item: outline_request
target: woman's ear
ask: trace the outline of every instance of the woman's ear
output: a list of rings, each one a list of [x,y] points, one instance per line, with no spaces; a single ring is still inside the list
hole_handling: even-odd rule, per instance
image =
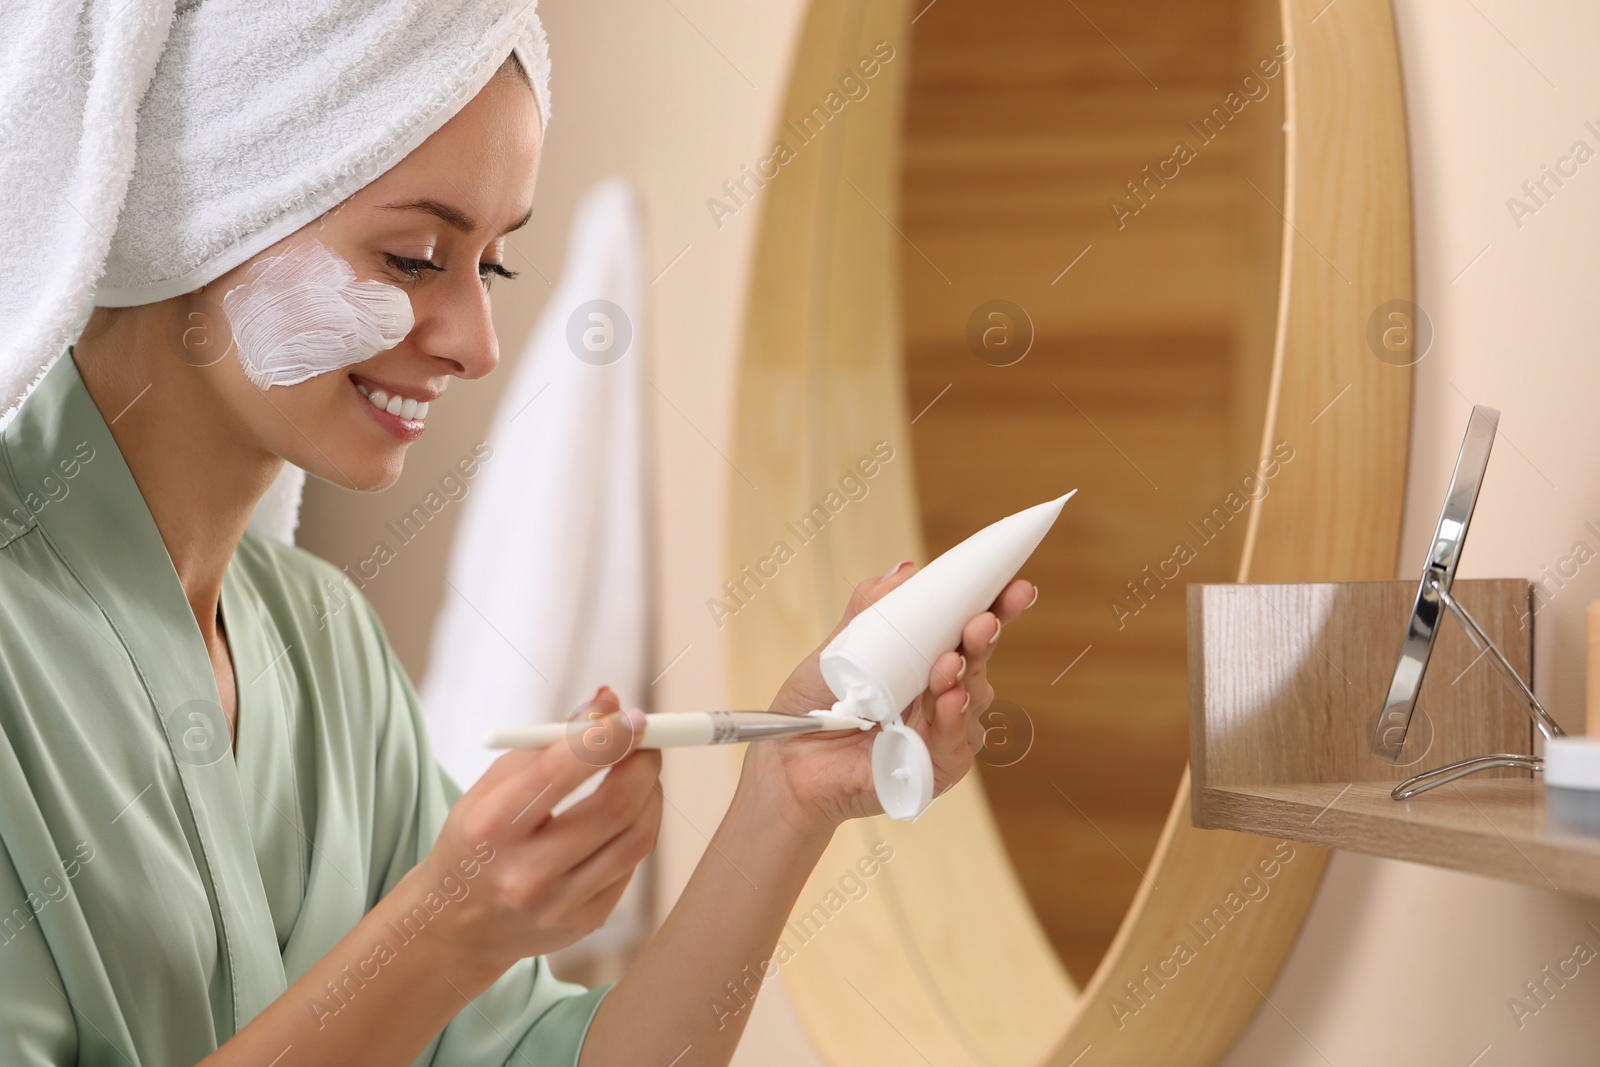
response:
[[[205,296],[206,284],[180,298],[168,328],[169,351],[191,367],[202,368],[212,366],[233,350],[234,338],[222,306]]]

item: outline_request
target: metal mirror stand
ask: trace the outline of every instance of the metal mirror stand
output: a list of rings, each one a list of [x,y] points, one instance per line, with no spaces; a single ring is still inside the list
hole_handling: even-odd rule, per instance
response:
[[[1520,698],[1535,726],[1545,738],[1564,736],[1564,732],[1468,611],[1450,591],[1497,429],[1499,414],[1497,409],[1474,405],[1417,592],[1390,687],[1372,739],[1372,754],[1391,763],[1399,763],[1441,619],[1446,610],[1457,618],[1480,653],[1485,655]],[[1394,800],[1404,800],[1433,788],[1490,767],[1510,767],[1542,771],[1543,758],[1532,755],[1497,753],[1457,761],[1401,781],[1390,794]]]

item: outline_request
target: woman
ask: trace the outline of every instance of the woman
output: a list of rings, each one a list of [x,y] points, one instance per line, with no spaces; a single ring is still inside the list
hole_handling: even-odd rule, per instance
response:
[[[660,753],[636,750],[617,761],[596,791],[556,817],[551,808],[594,770],[593,760],[564,746],[506,753],[464,795],[433,762],[415,693],[364,598],[331,613],[322,602],[333,566],[248,529],[254,509],[288,464],[361,492],[389,487],[452,378],[480,379],[499,361],[487,289],[503,268],[505,235],[527,221],[545,120],[543,73],[511,44],[538,32],[521,22],[494,41],[487,80],[422,142],[329,210],[180,294],[99,307],[0,435],[0,909],[0,1061],[8,1065],[337,1064],[727,1064],[749,1013],[717,1013],[727,983],[770,955],[805,879],[841,821],[877,814],[867,734],[832,734],[750,745],[734,801],[682,896],[642,955],[616,985],[590,990],[554,979],[540,957],[597,929],[654,843],[661,814]],[[929,743],[941,792],[971,768],[977,714],[994,696],[984,670],[1000,631],[1037,593],[1018,579],[931,666],[928,689],[905,714]],[[771,709],[796,713],[832,703],[814,652],[786,680]],[[356,280],[263,289],[273,272],[314,253]],[[910,561],[858,586],[841,624],[911,575]],[[328,352],[329,317],[362,325]],[[593,703],[619,726],[617,700],[603,689]],[[317,6],[336,21],[345,5]]]

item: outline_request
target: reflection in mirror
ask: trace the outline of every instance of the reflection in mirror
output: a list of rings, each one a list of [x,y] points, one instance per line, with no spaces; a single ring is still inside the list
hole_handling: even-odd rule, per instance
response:
[[[1022,571],[1042,592],[990,668],[998,698],[983,719],[991,740],[980,773],[1009,855],[1048,938],[1077,983],[1087,982],[1138,892],[1188,756],[1184,584],[1236,580],[1252,500],[1265,496],[1294,449],[1262,441],[1283,238],[1283,69],[1292,62],[1275,5],[1244,0],[1207,5],[1018,2],[1001,6],[941,4],[913,22],[905,113],[900,255],[906,386],[923,533],[929,559],[996,517],[1081,486],[1074,508]]]

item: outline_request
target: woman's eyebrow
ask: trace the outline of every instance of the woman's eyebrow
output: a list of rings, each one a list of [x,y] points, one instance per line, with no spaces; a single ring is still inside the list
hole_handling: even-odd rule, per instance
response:
[[[480,223],[474,217],[451,205],[429,198],[423,198],[414,200],[378,205],[382,208],[396,210],[419,210],[433,215],[452,227],[464,233],[470,233],[478,229]],[[530,221],[532,213],[531,205],[519,221],[503,232],[509,233],[522,228]]]

